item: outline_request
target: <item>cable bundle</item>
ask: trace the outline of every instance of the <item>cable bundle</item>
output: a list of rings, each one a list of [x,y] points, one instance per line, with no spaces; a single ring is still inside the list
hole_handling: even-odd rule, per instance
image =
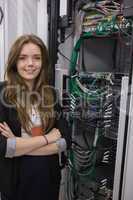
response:
[[[88,128],[86,129],[93,131],[93,128],[97,128],[102,130],[102,134],[103,134],[107,137],[114,139],[117,139],[117,133],[118,123],[116,123],[116,121],[118,122],[119,116],[118,112],[119,108],[120,94],[120,87],[121,81],[117,82],[116,77],[113,77],[113,74],[109,73],[90,73],[90,74],[79,77],[77,76],[73,76],[70,83],[70,95],[71,93],[70,114],[71,120],[79,126],[79,127],[75,133],[77,135],[82,134],[82,130],[84,130],[86,126]]]
[[[127,29],[131,28],[131,24],[130,21],[123,17],[122,12],[122,7],[119,1],[113,0],[101,0],[99,1],[90,1],[84,5],[84,3],[80,8],[78,14],[78,16],[82,18],[82,25],[81,23],[82,28],[82,32],[88,32],[93,33],[94,36],[105,36],[114,34],[119,32],[119,27],[122,28]]]

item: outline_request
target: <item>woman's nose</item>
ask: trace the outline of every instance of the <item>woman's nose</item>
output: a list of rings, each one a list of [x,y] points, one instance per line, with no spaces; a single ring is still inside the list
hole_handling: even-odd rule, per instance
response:
[[[28,58],[27,61],[28,66],[29,65],[33,65],[33,59],[32,58]]]

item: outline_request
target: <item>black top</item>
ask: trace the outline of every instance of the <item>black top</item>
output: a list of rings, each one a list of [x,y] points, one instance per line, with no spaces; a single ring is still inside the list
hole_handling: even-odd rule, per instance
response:
[[[34,170],[37,170],[37,175],[35,180],[31,179],[34,186],[38,179],[39,182],[41,177],[42,177],[42,183],[46,190],[46,186],[51,187],[52,190],[52,186],[47,183],[52,180],[53,182],[55,181],[59,182],[60,178],[60,169],[58,159],[58,155],[42,156],[23,156],[11,158],[5,158],[7,139],[3,136],[0,133],[0,191],[3,192],[12,193],[10,192],[15,191],[18,186],[19,183],[22,182],[26,181],[23,177],[27,177],[24,173],[30,176],[34,179],[33,174],[32,174]],[[3,99],[3,95],[2,95],[5,83],[1,81],[0,86],[0,122],[4,121],[8,124],[12,131],[17,137],[21,137],[21,124],[17,116],[17,111],[12,107],[8,107]],[[68,149],[69,148],[71,143],[71,137],[70,130],[66,121],[63,117],[63,116],[60,105],[56,105],[55,108],[56,112],[61,114],[60,117],[55,120],[55,123],[53,127],[58,128],[60,131],[62,135],[66,140],[67,144]],[[22,190],[22,186],[21,184],[20,190]],[[24,169],[28,169],[25,172]],[[31,189],[34,190],[34,188]]]

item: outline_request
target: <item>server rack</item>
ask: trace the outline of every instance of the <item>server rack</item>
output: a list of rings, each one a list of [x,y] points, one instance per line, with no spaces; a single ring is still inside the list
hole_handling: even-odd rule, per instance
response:
[[[129,113],[131,113],[132,101],[130,87],[132,80],[131,72],[132,74],[132,20],[130,19],[131,24],[127,27],[119,26],[120,31],[123,36],[122,40],[126,44],[128,44],[125,49],[122,43],[118,44],[118,40],[111,37],[109,38],[97,38],[93,34],[91,40],[87,35],[88,31],[84,31],[86,35],[80,37],[75,34],[75,44],[73,54],[75,54],[75,58],[73,57],[70,63],[70,76],[71,76],[69,88],[70,102],[71,100],[70,109],[70,121],[72,125],[72,136],[73,140],[72,149],[68,157],[67,175],[64,195],[63,200],[73,200],[71,199],[79,200],[92,199],[96,200],[99,199],[106,200],[104,199],[117,200],[128,200],[132,199],[132,192],[126,184],[129,180],[129,174],[126,169],[130,169],[131,159],[131,154],[132,145],[129,149],[126,144],[132,143],[130,139],[131,131],[131,120],[129,117]],[[109,143],[111,140],[111,145],[116,147],[114,152],[108,154],[107,151],[103,151],[104,164],[110,165],[110,171],[112,166],[112,174],[105,168],[100,165],[98,167],[98,161],[88,162],[88,167],[94,164],[92,170],[96,169],[96,174],[95,178],[89,177],[90,174],[81,174],[82,170],[86,164],[83,159],[79,160],[78,158],[88,150],[90,151],[89,154],[93,156],[87,158],[91,160],[100,159],[99,155],[101,152],[97,148],[95,152],[96,145],[90,147],[94,147],[92,152],[91,149],[85,149],[86,145],[83,143],[83,139],[80,134],[81,130],[86,125],[80,126],[83,120],[78,120],[80,114],[81,118],[81,112],[78,113],[76,109],[82,109],[81,107],[76,108],[74,104],[78,105],[81,97],[75,92],[77,85],[82,90],[85,84],[84,81],[93,79],[92,84],[93,86],[95,79],[92,75],[96,76],[100,73],[108,76],[110,74],[113,76],[119,76],[120,84],[111,90],[119,92],[119,104],[120,108],[118,112],[118,120],[116,120],[117,128],[113,139],[108,134]],[[79,11],[81,7],[90,2],[91,1],[71,1],[71,9],[73,5],[74,12],[71,12],[71,19],[74,20],[75,14]],[[129,18],[133,13],[128,11],[133,7],[131,6],[126,6],[130,3],[127,1],[123,2],[119,1],[121,4],[121,10],[124,4],[124,10],[121,11],[125,18]],[[96,144],[96,130],[91,127],[87,137],[89,140]],[[103,54],[95,49],[98,47],[97,42],[99,42],[102,52],[105,49],[110,51],[110,55],[105,52]],[[109,151],[108,142],[106,139],[105,143],[99,145]],[[103,58],[105,58],[107,68],[103,68],[100,66],[104,65]],[[113,159],[113,164],[107,161],[110,155]],[[87,58],[90,58],[91,68],[86,62]],[[94,90],[98,87],[102,87],[102,85],[95,85]],[[98,69],[93,66],[99,64],[100,68]],[[81,49],[80,47],[80,40],[83,42]],[[95,116],[96,113],[93,110],[91,114]],[[94,54],[92,54],[91,50],[94,50]],[[72,85],[76,85],[73,90]],[[78,144],[79,149],[75,146]],[[130,28],[127,32],[126,28]],[[101,40],[103,40],[103,44],[101,44]],[[82,166],[77,162],[81,162]],[[92,1],[93,4],[97,2]],[[88,54],[88,48],[90,51]],[[88,85],[88,86],[90,90],[90,85]],[[77,113],[77,116],[73,115]],[[78,61],[75,59],[79,58]],[[93,57],[96,59],[91,59]],[[130,107],[128,106],[130,102]],[[93,102],[96,106],[95,102]]]

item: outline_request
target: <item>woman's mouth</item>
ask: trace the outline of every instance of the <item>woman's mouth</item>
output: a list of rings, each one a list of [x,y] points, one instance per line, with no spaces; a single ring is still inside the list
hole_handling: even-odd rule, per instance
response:
[[[35,72],[36,70],[37,72],[37,69],[34,69],[30,70],[24,70],[26,73],[31,74]]]

